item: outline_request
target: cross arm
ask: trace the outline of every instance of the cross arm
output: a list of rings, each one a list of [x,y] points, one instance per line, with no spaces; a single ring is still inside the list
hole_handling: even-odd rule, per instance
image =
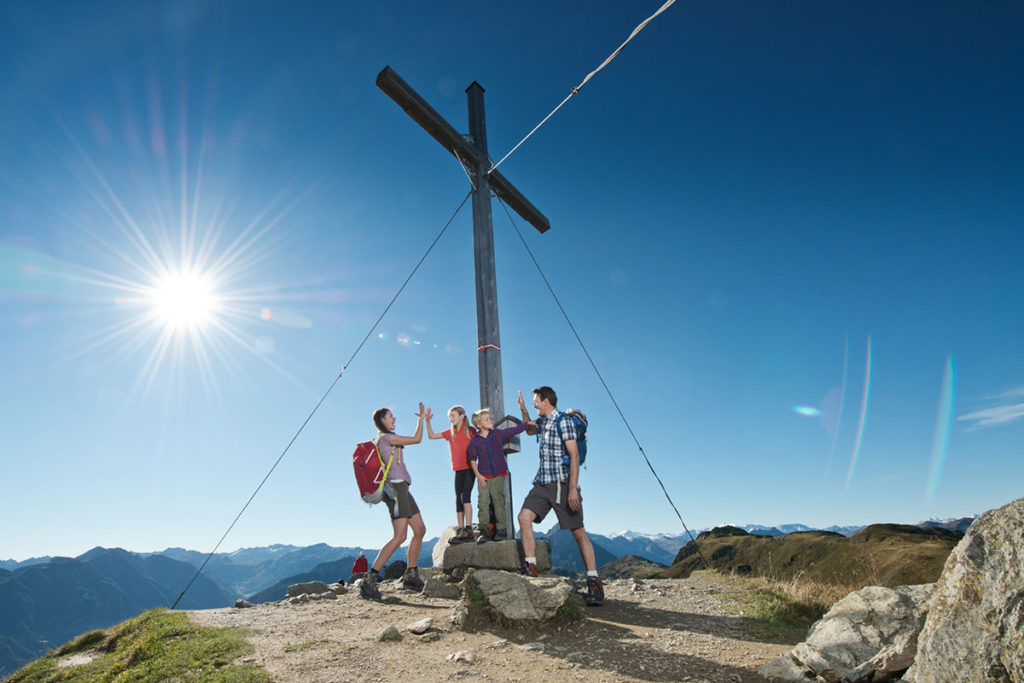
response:
[[[535,206],[498,171],[494,170],[490,175],[490,183],[496,194],[504,200],[506,204],[519,214],[522,218],[532,224],[539,232],[543,233],[550,229],[550,221]]]
[[[376,85],[396,102],[407,114],[447,150],[469,166],[471,171],[490,162],[482,158],[476,147],[467,140],[453,127],[388,65],[377,75]],[[495,170],[489,176],[490,185],[497,195],[522,217],[542,233],[550,229],[550,222],[530,201],[501,174]]]

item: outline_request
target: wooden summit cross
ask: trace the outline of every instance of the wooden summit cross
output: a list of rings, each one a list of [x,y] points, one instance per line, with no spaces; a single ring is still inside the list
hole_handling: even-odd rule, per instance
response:
[[[472,203],[480,389],[480,407],[489,407],[496,424],[504,417],[503,394],[491,200],[492,191],[525,220],[542,233],[550,228],[549,220],[497,170],[488,173],[491,164],[487,149],[483,88],[475,80],[467,89],[469,132],[468,139],[457,131],[392,69],[388,65],[377,75],[376,84],[416,122],[465,166],[473,184]],[[506,480],[506,511],[509,534],[514,535],[515,518],[512,514],[510,479]]]

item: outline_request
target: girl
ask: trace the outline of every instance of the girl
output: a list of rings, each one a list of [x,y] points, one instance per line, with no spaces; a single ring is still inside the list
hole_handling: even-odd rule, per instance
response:
[[[470,424],[463,406],[455,405],[448,410],[448,417],[452,427],[440,433],[435,433],[432,429],[429,415],[426,420],[428,439],[446,439],[449,443],[452,467],[455,474],[455,501],[457,520],[457,532],[449,541],[452,545],[473,540],[472,523],[472,511],[471,496],[475,481],[474,475],[466,458],[466,453],[469,442],[477,432]]]
[[[411,477],[405,465],[403,454],[404,446],[421,443],[423,422],[431,419],[431,413],[420,401],[416,431],[412,437],[394,434],[396,419],[388,408],[380,408],[373,413],[373,422],[378,431],[377,446],[384,464],[391,461],[386,480],[395,496],[384,495],[384,501],[389,509],[394,536],[381,548],[360,588],[361,597],[380,600],[380,593],[377,584],[380,571],[390,557],[406,540],[408,529],[412,529],[413,535],[408,552],[408,567],[403,578],[403,586],[419,591],[425,585],[418,572],[418,558],[425,533],[425,526],[416,503],[409,491]]]

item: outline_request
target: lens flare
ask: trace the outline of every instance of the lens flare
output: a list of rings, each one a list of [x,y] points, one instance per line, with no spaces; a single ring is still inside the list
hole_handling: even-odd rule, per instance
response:
[[[860,453],[868,409],[869,403],[872,360],[872,344],[870,333],[867,338],[865,368],[864,380],[863,384],[861,409],[857,435],[844,487],[844,491],[847,489],[853,476]]]
[[[804,417],[821,417],[821,412],[819,409],[809,406],[795,406],[791,409],[796,413]]]
[[[955,360],[951,353],[946,360],[935,427],[926,492],[926,502],[933,502],[946,458],[954,408],[955,384]]]
[[[842,421],[842,417],[845,400],[845,396],[848,372],[848,338],[844,336],[844,348],[842,378],[839,394],[839,403],[836,418],[835,428],[833,435],[832,445],[829,454],[826,467],[826,475],[830,471],[837,445]]]

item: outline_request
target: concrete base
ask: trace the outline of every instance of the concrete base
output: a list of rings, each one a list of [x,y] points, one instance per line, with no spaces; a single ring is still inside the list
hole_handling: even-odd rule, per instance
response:
[[[456,534],[455,527],[446,527],[434,547],[432,555],[434,569],[450,573],[454,570],[471,568],[484,569],[494,569],[518,572],[521,567],[521,554],[520,541],[516,540],[494,541],[478,544],[471,542],[452,545],[447,542]],[[537,569],[542,572],[551,570],[550,547],[547,539],[537,538]]]

